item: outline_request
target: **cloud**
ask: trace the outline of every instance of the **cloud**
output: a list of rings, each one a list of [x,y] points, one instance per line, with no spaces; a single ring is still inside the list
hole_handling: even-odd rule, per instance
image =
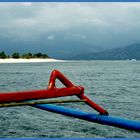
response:
[[[106,45],[115,43],[120,42],[120,44],[126,44],[131,42],[140,41],[138,37],[140,34],[140,3],[98,3],[32,3],[29,2],[25,3],[0,3],[0,20],[1,18],[0,27],[0,36],[5,38],[9,38],[15,40],[32,40],[32,41],[43,36],[46,33],[48,37],[48,40],[54,39],[54,36],[48,36],[55,32],[62,32],[68,36],[71,37],[75,35],[80,35],[76,38],[83,38],[90,42],[94,42],[100,45],[106,44]]]
[[[55,36],[54,35],[50,35],[49,37],[48,35],[48,40],[54,40]]]

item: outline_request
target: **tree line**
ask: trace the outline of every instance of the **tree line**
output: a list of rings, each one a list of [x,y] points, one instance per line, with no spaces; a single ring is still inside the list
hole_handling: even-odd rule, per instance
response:
[[[18,52],[14,52],[13,54],[9,55],[8,55],[3,51],[1,52],[0,53],[0,59],[11,58],[17,59],[20,58],[26,59],[35,58],[48,58],[50,57],[46,54],[38,53],[33,54],[31,53],[25,53],[21,54]]]

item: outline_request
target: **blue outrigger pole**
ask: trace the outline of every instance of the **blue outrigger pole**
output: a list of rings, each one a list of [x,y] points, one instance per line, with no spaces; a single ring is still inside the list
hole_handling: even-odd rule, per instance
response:
[[[140,132],[140,122],[136,121],[129,120],[116,117],[113,117],[108,115],[104,115],[89,113],[85,112],[80,110],[74,109],[69,108],[56,105],[44,104],[39,104],[41,105],[37,104],[39,105],[31,105],[34,107],[48,111],[61,114],[64,115],[72,117],[77,118],[88,121],[93,122],[104,125],[114,126],[117,127],[135,131]]]

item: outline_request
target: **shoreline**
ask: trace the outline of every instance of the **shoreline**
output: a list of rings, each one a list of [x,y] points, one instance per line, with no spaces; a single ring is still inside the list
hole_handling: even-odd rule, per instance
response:
[[[0,59],[0,64],[7,63],[32,63],[45,62],[65,62],[65,60],[61,60],[50,58],[43,59],[41,58],[37,58],[25,59],[21,58],[17,59],[11,58],[7,58],[5,59]]]

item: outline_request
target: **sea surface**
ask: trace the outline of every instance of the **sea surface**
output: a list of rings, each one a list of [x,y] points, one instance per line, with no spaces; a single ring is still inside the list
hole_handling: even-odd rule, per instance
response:
[[[75,85],[81,85],[85,87],[85,94],[108,111],[110,115],[140,121],[140,61],[68,61],[68,62],[34,63],[8,64],[0,64],[0,92],[6,92],[23,90],[40,89],[44,89],[47,87],[50,74],[52,70],[57,69],[67,76]],[[126,130],[109,126],[102,125],[81,120],[49,112],[42,110],[29,106],[23,106],[21,107],[16,107],[0,108],[0,137],[19,137],[50,138],[77,138],[106,137],[104,138],[113,137],[129,137],[135,138],[140,137],[140,133]],[[62,104],[62,106],[66,106],[80,109],[85,111],[90,112],[96,113],[96,111],[83,103],[71,103],[67,104]],[[62,86],[57,80],[57,86],[60,87]],[[75,97],[66,97],[70,99]]]

